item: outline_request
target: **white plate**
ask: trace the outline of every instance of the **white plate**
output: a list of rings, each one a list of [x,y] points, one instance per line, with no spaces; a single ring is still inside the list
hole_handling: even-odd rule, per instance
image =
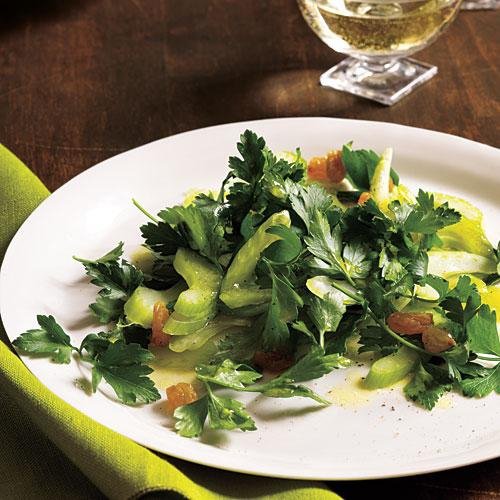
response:
[[[12,341],[22,332],[36,325],[35,314],[53,314],[78,344],[85,333],[97,330],[89,318],[87,306],[93,299],[96,290],[83,276],[81,265],[71,259],[72,255],[99,256],[121,240],[126,241],[125,252],[130,254],[141,241],[138,229],[145,217],[130,204],[134,196],[153,211],[181,201],[181,195],[192,187],[217,187],[226,173],[228,156],[236,152],[235,145],[240,133],[247,127],[264,136],[271,148],[277,151],[301,147],[305,157],[322,154],[328,149],[354,139],[355,147],[373,148],[379,152],[388,145],[395,148],[395,165],[405,183],[464,196],[484,210],[489,236],[496,242],[499,236],[500,151],[487,146],[444,134],[386,123],[322,118],[287,118],[224,125],[193,131],[160,140],[109,159],[77,176],[50,196],[26,221],[11,243],[3,264],[0,281],[0,309],[7,333]],[[336,403],[323,410],[305,400],[266,400],[248,395],[249,410],[255,418],[258,428],[256,432],[212,432],[200,440],[179,437],[171,429],[160,402],[140,408],[131,408],[115,402],[102,391],[90,397],[74,384],[83,375],[76,364],[57,366],[44,359],[22,357],[25,364],[50,390],[93,419],[149,448],[191,461],[230,470],[277,477],[330,480],[379,478],[425,473],[478,462],[499,456],[500,447],[500,397],[493,395],[481,400],[450,396],[430,413],[404,400],[400,388],[372,393],[358,392],[350,397],[345,396],[362,372],[360,367],[336,371],[311,385],[315,390],[324,394],[337,385]]]

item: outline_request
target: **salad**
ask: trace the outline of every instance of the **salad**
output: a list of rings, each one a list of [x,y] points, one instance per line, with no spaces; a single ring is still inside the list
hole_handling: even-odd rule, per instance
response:
[[[324,407],[332,403],[303,383],[351,366],[356,353],[370,353],[369,370],[362,384],[368,389],[380,389],[405,379],[405,397],[430,411],[445,392],[457,391],[467,397],[482,397],[500,390],[500,346],[497,313],[500,309],[500,246],[493,248],[482,228],[482,212],[466,201],[446,194],[409,191],[392,167],[392,151],[355,150],[351,143],[307,162],[298,150],[274,155],[262,138],[247,129],[236,146],[240,155],[229,157],[229,171],[219,190],[191,192],[181,205],[166,208],[155,216],[134,199],[147,221],[140,228],[144,243],[142,252],[129,262],[123,258],[123,242],[98,259],[76,258],[99,291],[90,309],[103,330],[86,335],[78,347],[52,316],[38,315],[38,328],[24,332],[13,343],[22,354],[50,357],[55,363],[69,363],[73,358],[90,366],[93,392],[104,380],[125,405],[157,402],[166,391],[166,412],[173,416],[178,434],[188,437],[200,436],[205,428],[250,431],[257,426],[236,393],[248,392],[274,398],[304,397]],[[158,388],[151,376],[156,359],[181,371],[180,381]]]

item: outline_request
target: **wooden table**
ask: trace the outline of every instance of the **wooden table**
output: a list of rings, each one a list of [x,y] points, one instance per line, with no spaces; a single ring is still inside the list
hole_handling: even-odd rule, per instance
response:
[[[500,146],[499,122],[500,12],[462,12],[444,36],[417,58],[439,66],[439,75],[392,108],[318,86],[319,74],[342,58],[318,40],[302,19],[294,0],[114,0],[86,0],[33,2],[20,0],[3,5],[0,20],[0,141],[22,158],[52,190],[93,164],[122,151],[177,132],[225,122],[280,116],[334,116],[394,122],[452,133],[495,146]],[[499,460],[446,472],[403,479],[333,484],[332,488],[349,499],[377,494],[410,498],[490,499],[500,495]]]

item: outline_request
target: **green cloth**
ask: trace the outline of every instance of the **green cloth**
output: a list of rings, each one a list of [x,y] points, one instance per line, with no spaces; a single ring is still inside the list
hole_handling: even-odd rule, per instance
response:
[[[152,498],[172,498],[210,499],[215,498],[238,498],[339,499],[324,484],[316,482],[270,479],[221,471],[158,455],[90,419],[60,399],[39,382],[9,348],[7,339],[0,324],[0,380],[0,498],[97,498],[104,496],[120,499],[136,498],[147,493]],[[0,263],[3,258],[8,243],[24,220],[49,193],[42,183],[24,164],[0,144]]]

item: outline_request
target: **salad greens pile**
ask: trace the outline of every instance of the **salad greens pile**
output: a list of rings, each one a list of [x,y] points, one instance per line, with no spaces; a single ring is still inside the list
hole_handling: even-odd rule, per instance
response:
[[[391,167],[392,151],[388,149],[382,155],[347,144],[337,154],[337,168],[343,169],[343,183],[330,183],[326,174],[316,183],[299,151],[275,155],[255,133],[246,130],[237,145],[239,156],[229,157],[229,172],[217,193],[200,192],[181,205],[165,208],[155,217],[134,201],[149,220],[141,227],[148,258],[134,265],[122,258],[123,242],[98,260],[77,259],[99,291],[90,309],[99,322],[112,327],[86,336],[77,348],[52,316],[38,316],[39,328],[25,332],[13,343],[20,352],[36,356],[50,356],[55,363],[68,363],[73,355],[92,365],[92,385],[94,392],[103,378],[114,390],[119,400],[128,404],[153,402],[161,397],[149,375],[153,353],[166,348],[185,361],[184,370],[193,369],[198,383],[198,399],[175,408],[176,430],[185,437],[199,436],[204,428],[254,430],[255,422],[240,401],[216,392],[221,388],[279,398],[301,396],[326,406],[329,402],[302,383],[349,365],[349,345],[355,344],[359,352],[372,352],[375,359],[364,382],[367,388],[381,388],[409,376],[404,392],[408,398],[430,410],[444,393],[454,389],[469,397],[482,397],[500,389],[500,345],[496,314],[500,309],[500,247],[494,250],[482,231],[482,213],[463,199],[421,191],[414,197]],[[153,333],[158,303],[168,310],[160,332]]]

